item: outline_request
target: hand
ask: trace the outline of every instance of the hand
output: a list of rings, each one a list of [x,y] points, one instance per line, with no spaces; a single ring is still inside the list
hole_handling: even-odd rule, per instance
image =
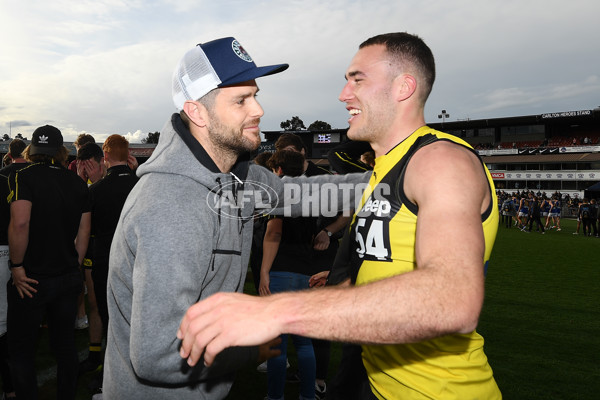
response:
[[[127,160],[127,164],[131,170],[135,171],[139,165],[137,159],[130,153],[128,156]]]
[[[27,277],[26,272],[24,267],[17,267],[11,269],[13,284],[16,288],[18,292],[20,297],[23,299],[25,295],[30,298],[33,298],[33,293],[37,293],[37,290],[30,285],[34,284],[38,284],[38,281]]]
[[[323,271],[314,275],[309,278],[309,287],[320,287],[325,286],[330,271]]]
[[[270,279],[268,274],[262,275],[264,274],[261,274],[259,286],[258,293],[261,296],[266,296],[271,294],[269,287],[270,283]]]
[[[87,183],[88,178],[87,176],[83,162],[84,161],[78,160],[76,161],[77,175],[80,177]]]
[[[258,362],[259,364],[271,358],[279,356],[281,353],[281,349],[273,347],[278,346],[282,343],[281,337],[278,337],[266,343],[259,346],[259,355]]]
[[[93,184],[103,178],[105,172],[103,167],[103,163],[98,163],[90,159],[82,162],[84,166],[87,177]]]
[[[181,340],[180,354],[192,368],[204,354],[204,362],[206,366],[210,366],[217,355],[226,348],[236,346],[253,346],[263,344],[279,336],[282,332],[282,320],[275,317],[272,311],[270,298],[253,296],[237,293],[225,293],[221,292],[195,304],[188,309],[181,323],[176,337]]]
[[[313,249],[321,251],[326,250],[329,246],[330,242],[330,238],[328,234],[323,230],[321,230],[315,237],[313,243]]]

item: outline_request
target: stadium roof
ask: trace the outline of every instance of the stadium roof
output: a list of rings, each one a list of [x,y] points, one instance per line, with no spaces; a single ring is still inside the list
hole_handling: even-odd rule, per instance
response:
[[[483,161],[486,163],[540,163],[563,162],[591,162],[600,161],[600,153],[567,153],[563,154],[546,154],[524,155],[506,155],[482,156]]]

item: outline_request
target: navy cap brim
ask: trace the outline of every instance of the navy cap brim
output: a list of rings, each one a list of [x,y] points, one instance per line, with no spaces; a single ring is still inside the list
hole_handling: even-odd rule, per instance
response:
[[[289,68],[289,64],[276,64],[278,65],[265,66],[252,68],[221,82],[218,86],[219,87],[229,86],[252,80],[265,76],[276,74],[284,71]]]

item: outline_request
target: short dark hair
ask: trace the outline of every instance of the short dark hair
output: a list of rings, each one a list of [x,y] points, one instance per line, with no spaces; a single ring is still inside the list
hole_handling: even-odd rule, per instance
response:
[[[403,72],[407,72],[411,67],[415,69],[424,80],[421,93],[421,99],[424,105],[432,89],[435,79],[436,74],[434,57],[431,50],[420,37],[404,32],[397,32],[378,35],[370,38],[363,42],[358,48],[361,49],[368,46],[377,45],[385,45],[387,51],[393,58]]]
[[[89,134],[84,133],[79,135],[73,143],[75,146],[79,146],[80,147],[86,144],[87,143],[95,143],[95,140],[93,136]]]
[[[293,146],[296,150],[296,151],[301,152],[303,148],[306,150],[304,143],[300,136],[290,133],[284,133],[275,141],[275,147],[277,151],[281,150],[289,146]]]
[[[362,156],[365,160],[368,165],[371,165],[375,163],[375,155],[374,151],[368,151],[364,153],[363,152]]]
[[[9,153],[12,159],[23,157],[22,156],[23,152],[27,146],[25,142],[19,138],[15,138],[10,142],[9,147]]]
[[[253,160],[254,164],[260,165],[266,168],[268,168],[267,163],[273,154],[273,152],[264,151],[266,152],[259,153]]]
[[[80,147],[77,153],[77,160],[81,160],[80,161],[92,159],[92,158],[98,162],[103,158],[104,154],[101,147],[95,143],[87,143]]]
[[[216,98],[220,91],[220,88],[217,88],[210,91],[200,98],[196,100],[205,107],[209,114],[213,113],[214,109],[215,103]],[[190,130],[190,120],[188,116],[182,108],[179,114],[185,126]]]
[[[270,158],[267,162],[268,168],[273,169],[282,168],[282,171],[285,176],[299,176],[303,174],[304,170],[304,156],[298,152],[290,150],[277,150]]]

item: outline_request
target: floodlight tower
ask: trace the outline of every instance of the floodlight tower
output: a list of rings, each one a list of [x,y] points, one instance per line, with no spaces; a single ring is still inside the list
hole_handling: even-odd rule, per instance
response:
[[[438,116],[439,119],[442,119],[442,128],[443,128],[445,120],[445,119],[450,117],[450,116],[444,108]]]

